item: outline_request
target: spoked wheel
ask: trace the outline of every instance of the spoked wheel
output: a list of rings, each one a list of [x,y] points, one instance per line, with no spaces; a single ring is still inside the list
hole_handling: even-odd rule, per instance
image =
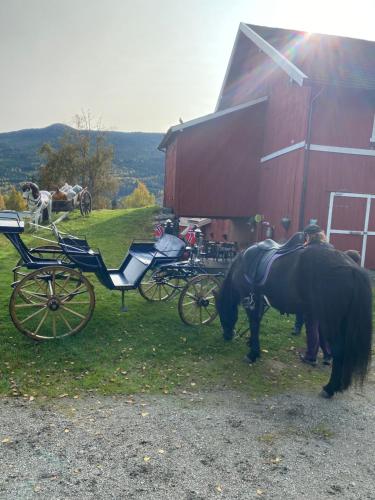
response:
[[[80,211],[82,216],[87,216],[91,213],[92,209],[92,199],[91,195],[89,191],[86,190],[82,192],[80,199]]]
[[[64,263],[70,262],[67,256],[62,252],[61,248],[57,245],[46,245],[34,248],[30,250],[30,253],[40,258],[45,259],[49,259],[57,261]],[[25,266],[22,258],[18,260],[15,268],[13,270],[14,278],[14,282],[19,281],[30,272]]]
[[[215,303],[214,292],[220,288],[220,281],[215,277],[208,274],[206,275],[198,275],[189,280],[187,284],[181,293],[178,304],[178,310],[181,320],[188,325],[195,326],[206,325],[212,322],[216,317],[218,313],[217,312]]]
[[[9,304],[10,313],[13,323],[19,331],[35,340],[47,340],[60,338],[76,334],[87,324],[91,317],[95,306],[95,297],[93,288],[89,281],[78,271],[62,266],[55,265],[42,268],[27,275],[15,286]]]
[[[171,298],[182,289],[183,280],[179,278],[169,277],[167,271],[155,270],[149,270],[145,275],[138,288],[139,292],[143,298],[151,302],[165,301]]]

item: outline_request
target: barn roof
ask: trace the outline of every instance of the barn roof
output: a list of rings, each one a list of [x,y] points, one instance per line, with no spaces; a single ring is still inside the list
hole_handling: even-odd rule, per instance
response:
[[[249,34],[253,31],[311,80],[321,84],[343,86],[371,90],[375,90],[375,42],[371,41],[331,35],[309,33],[301,31],[253,25],[249,24],[240,26],[250,29]],[[247,30],[242,29],[245,35]]]

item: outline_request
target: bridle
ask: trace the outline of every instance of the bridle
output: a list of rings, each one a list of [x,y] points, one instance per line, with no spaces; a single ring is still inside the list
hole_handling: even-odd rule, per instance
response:
[[[35,205],[35,208],[37,208],[41,207],[42,203],[42,200],[41,195],[39,192],[39,196],[35,199],[32,194],[32,191],[29,187],[26,192],[27,193],[27,197],[25,198],[29,204],[31,204]],[[30,194],[32,195],[30,198]]]

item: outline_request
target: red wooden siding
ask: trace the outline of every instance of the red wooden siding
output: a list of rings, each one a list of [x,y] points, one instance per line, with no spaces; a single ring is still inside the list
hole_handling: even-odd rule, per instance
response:
[[[308,107],[310,92],[310,88],[306,87],[300,87],[290,81],[284,73],[278,72],[278,78],[273,81],[270,87],[266,115],[265,135],[264,142],[263,155],[267,155],[279,150],[300,142],[306,139],[306,133],[308,114]]]
[[[367,92],[331,90],[324,89],[321,95],[317,98],[314,108],[311,143],[316,144],[338,146],[353,148],[369,148],[373,125],[375,110],[375,101],[374,96]]]
[[[168,208],[174,208],[175,204],[175,186],[176,172],[177,164],[176,166],[177,148],[177,141],[175,140],[169,144],[166,151],[165,162],[165,169],[164,192],[164,206]]]
[[[292,235],[298,228],[298,221],[303,170],[304,149],[300,149],[261,164],[260,169],[259,203],[258,210],[265,218],[265,220],[275,227],[275,239],[284,239]],[[288,232],[285,231],[280,222],[282,217],[289,217],[291,220],[291,225]]]
[[[187,128],[177,136],[177,156],[178,172],[176,178],[176,198],[174,207],[176,214],[181,216],[216,217],[247,217],[256,213],[258,188],[258,168],[263,139],[264,110],[265,102],[237,112]]]

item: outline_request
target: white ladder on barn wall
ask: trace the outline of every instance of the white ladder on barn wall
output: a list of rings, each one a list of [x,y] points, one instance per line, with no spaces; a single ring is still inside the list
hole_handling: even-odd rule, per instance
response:
[[[330,242],[330,234],[337,234],[358,235],[362,236],[361,266],[363,267],[365,262],[366,255],[367,241],[368,236],[375,236],[375,231],[368,231],[369,219],[370,215],[371,205],[372,199],[375,199],[375,195],[368,194],[352,193],[335,192],[331,192],[330,195],[327,228],[327,238]],[[365,198],[367,199],[366,203],[365,216],[363,230],[348,230],[332,229],[332,217],[335,197]]]

